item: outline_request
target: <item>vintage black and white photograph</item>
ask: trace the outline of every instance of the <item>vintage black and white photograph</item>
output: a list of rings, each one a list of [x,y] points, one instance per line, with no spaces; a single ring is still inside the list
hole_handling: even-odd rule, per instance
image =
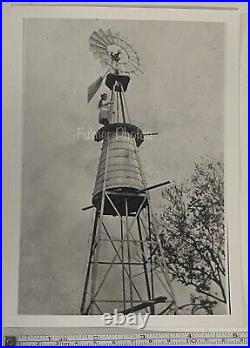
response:
[[[223,22],[152,20],[45,18],[26,18],[23,25],[22,178],[20,251],[19,262],[18,313],[26,315],[101,315],[109,313],[164,315],[231,315],[228,267],[228,240],[225,219],[224,197],[225,47],[225,27]]]

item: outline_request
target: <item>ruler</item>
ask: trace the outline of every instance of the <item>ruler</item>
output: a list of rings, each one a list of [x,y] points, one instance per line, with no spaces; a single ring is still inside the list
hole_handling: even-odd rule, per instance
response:
[[[34,335],[6,336],[4,339],[5,346],[84,346],[133,346],[164,345],[162,346],[170,345],[228,345],[247,345],[247,340],[248,336],[246,331],[240,331],[238,332],[163,332],[122,334],[102,334],[98,335],[94,334],[60,335],[52,336],[54,335]]]

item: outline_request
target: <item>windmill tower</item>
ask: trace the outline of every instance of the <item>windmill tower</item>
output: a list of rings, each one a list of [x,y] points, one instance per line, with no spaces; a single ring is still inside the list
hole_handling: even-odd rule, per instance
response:
[[[104,80],[106,87],[110,94],[109,123],[99,129],[95,136],[95,140],[102,143],[101,154],[99,162],[92,200],[93,205],[82,209],[94,208],[95,214],[92,232],[90,248],[84,283],[81,310],[81,315],[111,313],[116,309],[125,314],[136,312],[156,314],[175,314],[175,298],[164,260],[159,234],[152,223],[152,210],[149,194],[150,190],[169,182],[147,187],[138,151],[144,140],[144,135],[141,129],[131,122],[125,96],[130,80],[130,76],[142,73],[139,57],[131,45],[121,38],[118,33],[114,34],[109,30],[99,30],[93,32],[90,38],[90,47],[94,55],[107,70],[105,74],[97,79],[88,89],[88,102],[92,99]]]

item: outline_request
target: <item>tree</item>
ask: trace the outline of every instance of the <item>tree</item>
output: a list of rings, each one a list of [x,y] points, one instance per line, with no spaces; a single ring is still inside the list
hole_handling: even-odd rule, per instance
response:
[[[166,260],[167,265],[172,278],[186,286],[192,286],[200,296],[192,296],[190,303],[183,306],[190,306],[192,315],[196,311],[202,308],[209,314],[213,314],[213,309],[218,302],[226,303],[226,296],[224,287],[225,275],[225,243],[224,220],[224,178],[223,167],[220,162],[212,161],[208,161],[204,163],[196,164],[194,172],[190,180],[180,185],[175,184],[163,191],[162,196],[164,200],[164,209],[160,216],[156,219],[160,233],[160,238]],[[157,265],[158,260],[156,256],[155,261]]]
[[[189,313],[194,314],[199,314],[197,313],[204,314],[212,315],[213,311],[217,303],[217,301],[212,301],[207,298],[209,297],[204,297],[203,295],[195,296],[191,294],[190,297],[190,303],[185,304],[178,307],[179,314],[181,310],[182,312],[186,309],[187,309]]]

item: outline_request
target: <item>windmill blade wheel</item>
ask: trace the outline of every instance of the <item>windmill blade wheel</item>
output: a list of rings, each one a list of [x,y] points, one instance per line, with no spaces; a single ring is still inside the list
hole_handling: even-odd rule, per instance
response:
[[[138,76],[136,73],[143,74],[141,66],[140,60],[136,51],[131,44],[128,43],[125,39],[121,38],[119,33],[114,33],[109,29],[104,30],[100,29],[92,32],[92,33],[89,39],[90,49],[93,53],[94,57],[99,60],[100,64],[104,67],[109,66],[115,70],[113,71],[119,70],[117,71],[121,73],[134,74]]]

